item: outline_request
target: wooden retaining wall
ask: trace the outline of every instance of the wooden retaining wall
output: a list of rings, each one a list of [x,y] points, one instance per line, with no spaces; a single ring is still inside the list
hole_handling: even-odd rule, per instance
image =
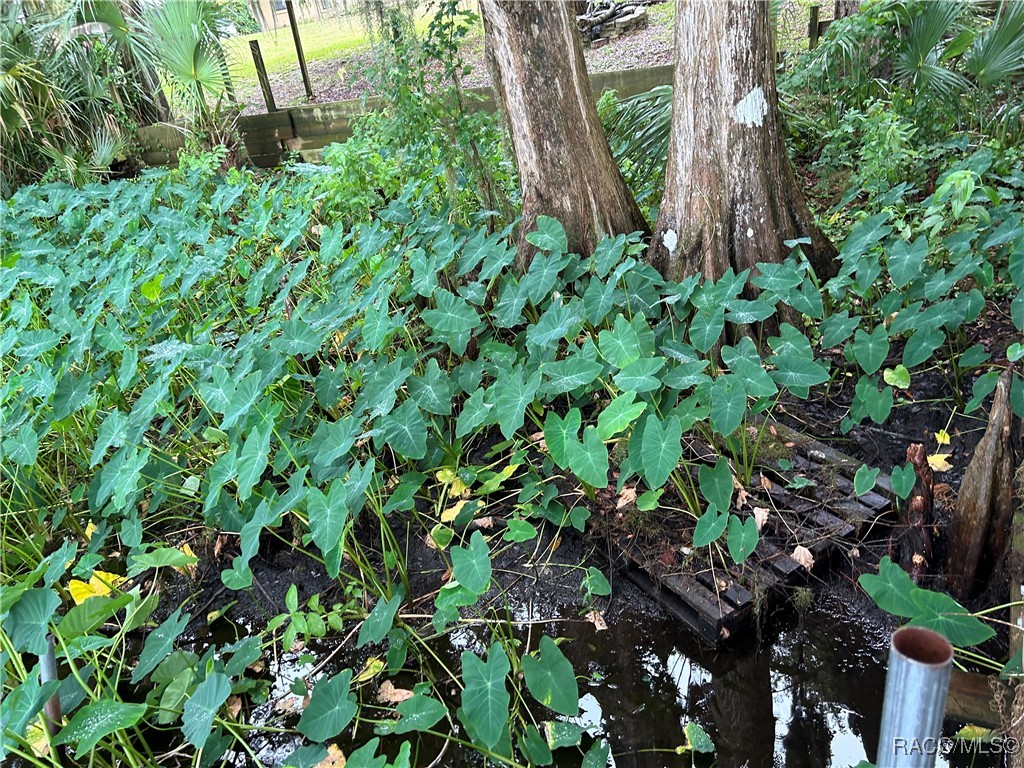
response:
[[[351,136],[351,118],[382,107],[385,101],[378,97],[364,99],[291,107],[266,114],[243,116],[239,122],[252,165],[259,167],[274,167],[280,164],[286,151],[298,152],[306,161],[319,162],[324,147],[332,143],[344,141]],[[607,90],[615,90],[620,99],[672,82],[672,65],[592,74],[591,80],[595,97]],[[148,166],[170,165],[176,158],[177,153],[184,145],[184,135],[179,127],[167,124],[156,124],[139,129],[138,138],[143,150],[142,159]],[[467,89],[479,97],[474,103],[482,110],[494,111],[496,107],[492,88]]]

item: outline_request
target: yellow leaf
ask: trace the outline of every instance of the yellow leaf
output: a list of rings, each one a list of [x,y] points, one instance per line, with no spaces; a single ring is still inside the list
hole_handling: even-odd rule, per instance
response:
[[[950,454],[937,454],[929,455],[927,460],[930,467],[937,472],[945,472],[950,471],[953,467],[948,461]]]
[[[440,519],[442,523],[449,523],[455,520],[464,507],[469,501],[468,499],[462,499],[447,509],[442,512]]]
[[[178,550],[190,558],[195,558],[195,561],[186,566],[175,567],[175,570],[183,575],[195,578],[197,570],[197,564],[198,558],[188,543],[184,543]]]
[[[346,764],[346,758],[343,752],[336,744],[333,743],[328,746],[328,755],[315,765],[314,768],[345,768]]]
[[[84,534],[86,541],[91,541],[91,537],[97,529],[97,527],[94,523],[90,521],[85,529]]]
[[[385,662],[376,656],[368,658],[362,669],[354,679],[353,682],[358,684],[369,680],[375,677],[385,668]]]
[[[107,595],[115,587],[124,581],[124,577],[114,574],[95,570],[88,583],[75,579],[70,580],[68,587],[72,598],[78,606],[91,597]]]
[[[938,445],[941,446],[945,445],[949,445],[951,439],[949,434],[945,429],[941,429],[941,430],[934,434]]]
[[[443,484],[451,484],[451,496],[463,496],[469,488],[463,481],[455,471],[445,468],[438,471],[435,476],[438,481]]]

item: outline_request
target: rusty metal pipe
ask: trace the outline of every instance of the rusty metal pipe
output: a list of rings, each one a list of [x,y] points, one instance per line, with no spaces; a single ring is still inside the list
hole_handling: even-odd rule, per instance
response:
[[[953,647],[943,636],[931,630],[917,627],[905,627],[895,632],[891,640],[889,660],[876,765],[880,768],[933,768],[939,749],[942,723],[952,667]]]

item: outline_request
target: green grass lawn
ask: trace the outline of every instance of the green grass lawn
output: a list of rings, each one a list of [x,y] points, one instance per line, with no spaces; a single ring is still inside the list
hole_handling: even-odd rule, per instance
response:
[[[232,77],[239,82],[256,82],[256,73],[248,43],[252,39],[258,40],[268,72],[278,73],[297,69],[297,57],[290,29],[286,24],[275,31],[240,36],[224,41]],[[330,18],[299,24],[299,30],[307,63],[330,59],[349,51],[367,45],[369,37],[359,17],[354,14],[337,18]]]
[[[268,73],[299,72],[295,48],[289,26],[285,23],[275,31],[238,36],[224,41],[225,52],[228,58],[231,75],[236,84],[256,86],[257,78],[248,41],[254,39],[258,40]],[[299,24],[299,31],[307,64],[331,59],[368,45],[371,39],[359,14],[350,14],[345,16],[328,18]],[[420,8],[415,21],[416,32],[423,34],[431,21],[425,6]]]

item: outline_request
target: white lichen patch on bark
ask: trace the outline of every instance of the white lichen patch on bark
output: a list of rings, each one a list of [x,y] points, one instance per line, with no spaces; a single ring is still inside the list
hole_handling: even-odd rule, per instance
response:
[[[666,249],[670,254],[674,253],[678,244],[678,237],[676,231],[673,229],[667,229],[663,236],[663,242]]]
[[[749,127],[762,125],[768,112],[768,104],[763,89],[759,85],[753,89],[735,105],[735,119],[741,124]]]

